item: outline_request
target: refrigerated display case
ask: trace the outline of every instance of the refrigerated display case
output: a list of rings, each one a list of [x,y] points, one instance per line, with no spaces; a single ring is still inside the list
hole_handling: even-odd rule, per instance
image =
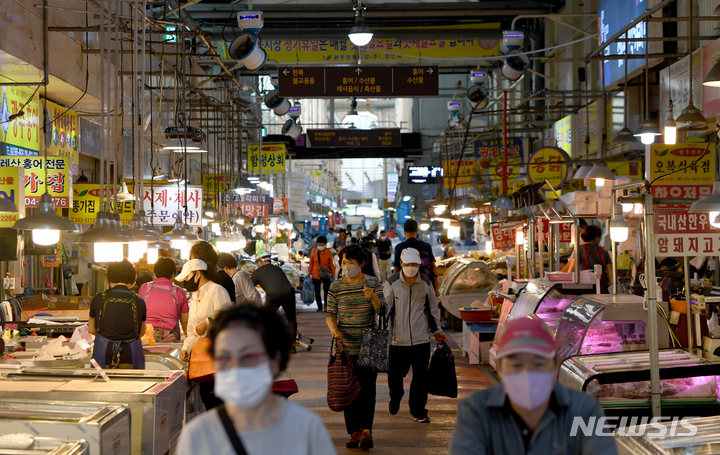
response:
[[[41,400],[51,402],[55,401],[125,403],[130,407],[132,419],[131,436],[131,454],[161,455],[173,453],[185,418],[186,396],[188,389],[185,372],[179,371],[113,370],[105,370],[110,379],[109,383],[95,378],[99,375],[94,369],[74,369],[34,368],[22,366],[14,369],[8,368],[0,368],[0,398],[16,400]]]
[[[643,308],[644,300],[641,296],[622,294],[615,295],[607,294],[589,294],[578,297],[568,306],[556,324],[554,334],[558,349],[558,358],[561,362],[566,358],[577,355],[639,351],[647,349],[646,338],[647,312]],[[658,348],[665,349],[672,347],[672,339],[670,330],[662,316],[657,314],[658,332]],[[667,312],[668,306],[666,302],[658,302],[659,307]]]
[[[23,433],[30,431],[38,436],[72,440],[86,439],[90,455],[130,455],[130,433],[131,423],[129,407],[123,405],[102,403],[54,402],[31,400],[0,399],[0,434]]]
[[[461,258],[445,273],[439,285],[440,303],[450,314],[459,319],[461,318],[459,308],[468,305],[477,300],[487,301],[489,292],[498,284],[498,278],[490,271],[485,262],[470,258]]]
[[[497,331],[490,349],[490,363],[494,368],[497,351],[497,344],[504,331],[505,324],[509,321],[518,318],[534,315],[543,320],[554,332],[557,324],[566,308],[580,295],[594,292],[594,286],[585,284],[564,283],[533,279],[526,284],[514,299],[508,298],[504,300]]]
[[[720,453],[720,417],[715,416],[690,419],[685,420],[685,426],[678,426],[678,422],[668,421],[654,423],[652,427],[641,428],[642,424],[631,426],[615,433],[619,455],[703,455]]]
[[[607,416],[650,416],[650,374],[649,351],[637,351],[606,354],[578,355],[567,358],[561,364],[558,376],[558,382],[569,388],[587,393],[599,399]],[[660,367],[661,403],[663,416],[694,417],[714,415],[720,414],[720,404],[718,404],[718,375],[720,375],[720,365],[707,360],[696,354],[679,349],[662,349],[660,353]]]

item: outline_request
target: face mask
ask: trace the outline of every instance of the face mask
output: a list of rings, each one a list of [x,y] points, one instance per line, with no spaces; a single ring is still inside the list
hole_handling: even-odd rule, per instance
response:
[[[249,368],[233,368],[229,370],[215,372],[215,379],[214,392],[216,396],[228,404],[242,408],[248,409],[257,407],[267,396],[272,386],[274,379],[270,367],[269,362],[265,362],[255,367]]]
[[[412,277],[416,276],[419,270],[419,267],[413,266],[403,266],[402,269],[404,274],[408,277]]]
[[[321,252],[323,252],[326,248],[326,246],[318,246],[318,250]]]
[[[384,241],[386,240],[386,236],[380,236],[380,238],[383,242]]]
[[[187,280],[184,281],[184,285],[183,286],[187,291],[192,293],[197,291],[199,287],[199,280],[195,282],[195,275]]]
[[[343,274],[349,278],[355,278],[361,271],[361,267],[357,265],[354,265],[350,264],[348,265],[344,265],[342,266]]]
[[[534,410],[547,401],[552,393],[555,381],[555,372],[541,372],[529,371],[508,375],[500,374],[507,395],[512,402],[517,406],[526,410]]]

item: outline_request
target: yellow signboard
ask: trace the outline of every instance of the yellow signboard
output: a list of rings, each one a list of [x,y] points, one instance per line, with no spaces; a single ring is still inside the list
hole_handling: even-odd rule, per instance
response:
[[[71,176],[69,170],[68,157],[57,157],[19,156],[17,157],[0,157],[0,168],[7,167],[23,167],[25,171],[25,206],[30,207],[36,207],[42,195],[48,192],[53,198],[56,208],[70,208],[70,198]]]
[[[538,183],[547,180],[554,189],[559,189],[568,177],[568,157],[565,152],[555,147],[546,146],[537,149],[529,158],[528,173],[529,180],[533,183]],[[551,190],[545,184],[541,189],[545,191]]]
[[[49,101],[45,99],[44,121],[47,131],[45,146],[48,151],[48,155],[72,157],[72,165],[79,165],[80,139],[80,118],[78,114],[63,107]]]
[[[619,176],[624,176],[630,178],[632,182],[637,182],[641,180],[643,175],[642,168],[642,161],[627,161],[625,162],[611,162],[607,163],[608,167],[610,168],[614,175]]]
[[[75,184],[73,187],[73,203],[72,208],[69,212],[69,220],[77,224],[93,224],[98,214],[101,210],[100,203],[100,184]],[[118,213],[123,225],[129,225],[134,213],[134,201],[118,201]],[[113,188],[110,188],[110,197],[107,201],[109,210],[114,213],[115,209]],[[105,193],[105,199],[108,192],[106,186]]]
[[[0,100],[0,154],[17,156],[38,155],[40,146],[38,133],[39,127],[40,104],[38,94],[33,95],[34,89],[29,87],[17,86],[2,86],[2,96]],[[10,120],[11,115],[16,115],[22,110],[25,114]],[[12,82],[12,81],[0,75],[0,82]]]
[[[357,63],[361,57],[363,63],[417,61],[422,58],[461,59],[471,59],[479,57],[499,55],[499,40],[495,39],[373,39],[364,49],[361,56],[358,48],[347,39],[305,40],[263,40],[261,45],[265,50],[269,59],[282,63]],[[486,29],[497,28],[497,24],[483,24],[482,28]]]
[[[502,183],[503,179],[503,175],[507,168],[507,182],[511,182],[518,178],[520,166],[522,163],[522,159],[517,156],[508,156],[507,165],[506,167],[504,157],[503,155],[497,155],[491,162],[489,169],[490,175],[495,182]]]
[[[210,200],[214,200],[218,190],[222,193],[231,191],[233,188],[232,182],[230,174],[214,174],[202,173],[202,181],[204,198]]]
[[[572,134],[573,130],[572,127],[575,114],[571,114],[555,122],[554,127],[556,143],[557,147],[566,152],[572,158],[573,141]]]
[[[701,185],[710,186],[714,185],[716,160],[714,143],[710,143],[706,153],[706,143],[687,143],[673,145],[653,144],[651,148],[651,166],[649,170],[650,182],[662,176],[668,175],[656,181],[656,185]],[[693,164],[698,159],[697,163]]]
[[[286,170],[286,148],[285,144],[262,144],[262,154],[259,145],[248,145],[248,170],[250,174],[262,175],[277,174],[285,174]]]
[[[19,167],[8,167],[6,168],[0,168],[0,197],[12,201],[19,210],[19,212],[24,213],[24,186],[19,183],[23,181],[24,169]],[[0,227],[12,227],[19,217],[19,213],[0,213]]]
[[[444,175],[443,180],[445,188],[469,188],[471,180],[477,164],[475,159],[467,159],[462,161],[462,163],[458,169],[459,160],[444,161]],[[457,179],[455,177],[457,171]]]

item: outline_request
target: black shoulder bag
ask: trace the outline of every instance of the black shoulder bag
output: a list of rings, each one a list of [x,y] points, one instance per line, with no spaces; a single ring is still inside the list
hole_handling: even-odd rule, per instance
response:
[[[237,455],[248,455],[236,431],[224,405],[217,406],[217,411],[224,428],[229,439]]]

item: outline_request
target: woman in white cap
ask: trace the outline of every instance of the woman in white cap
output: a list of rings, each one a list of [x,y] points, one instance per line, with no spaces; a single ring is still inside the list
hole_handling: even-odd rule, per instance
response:
[[[180,354],[182,360],[189,361],[193,347],[199,338],[207,335],[207,330],[211,320],[222,310],[230,308],[232,304],[229,294],[224,287],[212,281],[209,277],[206,263],[198,259],[193,259],[185,262],[181,273],[174,279],[192,294],[187,330],[187,336]],[[221,403],[213,394],[214,381],[200,382],[200,392],[203,402],[208,410]]]

